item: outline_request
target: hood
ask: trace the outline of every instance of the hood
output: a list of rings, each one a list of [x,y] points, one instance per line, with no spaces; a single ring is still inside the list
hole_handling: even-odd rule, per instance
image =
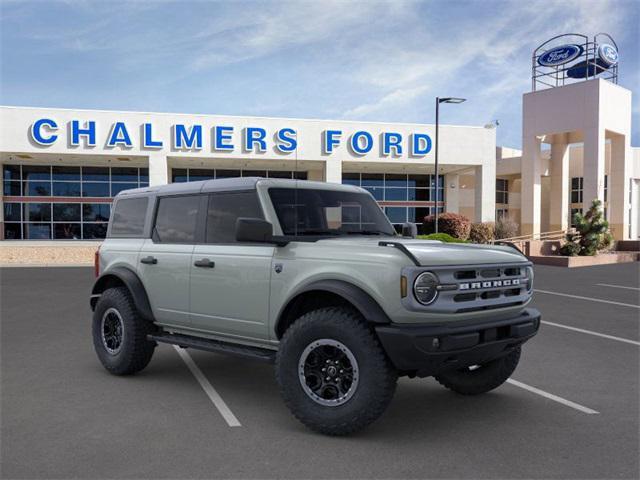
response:
[[[344,237],[322,240],[321,243],[329,242],[333,245],[342,245],[346,247],[363,248],[393,248],[389,246],[385,247],[378,246],[379,241],[385,241],[403,244],[419,262],[421,266],[460,265],[471,265],[517,263],[528,261],[526,257],[513,248],[506,246],[501,246],[473,244],[446,243],[432,240],[423,240],[399,237],[358,236],[354,237]]]

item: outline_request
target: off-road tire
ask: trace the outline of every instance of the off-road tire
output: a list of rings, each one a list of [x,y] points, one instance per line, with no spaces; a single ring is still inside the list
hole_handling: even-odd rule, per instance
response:
[[[467,368],[443,373],[435,376],[435,378],[440,384],[457,393],[464,395],[476,395],[488,392],[502,385],[511,375],[517,367],[521,353],[521,348],[519,347],[510,353],[504,356],[488,362],[473,370]]]
[[[348,308],[338,307],[328,307],[309,312],[300,317],[287,329],[282,338],[276,360],[276,379],[285,403],[297,419],[312,430],[327,435],[346,435],[362,429],[377,419],[386,409],[394,395],[398,374],[387,358],[375,335],[358,312]],[[357,361],[359,373],[358,383],[351,397],[344,404],[328,406],[317,404],[303,389],[299,374],[299,362],[304,351],[311,343],[321,339],[328,339],[338,341],[348,348]]]
[[[109,372],[115,375],[129,375],[140,371],[146,367],[153,355],[156,343],[147,339],[147,335],[153,331],[153,324],[143,319],[138,313],[128,289],[121,287],[107,289],[100,297],[95,307],[92,324],[92,332],[94,348],[101,363]],[[124,333],[119,351],[115,354],[109,353],[102,340],[102,319],[105,312],[110,309],[115,309],[121,317],[124,325]]]

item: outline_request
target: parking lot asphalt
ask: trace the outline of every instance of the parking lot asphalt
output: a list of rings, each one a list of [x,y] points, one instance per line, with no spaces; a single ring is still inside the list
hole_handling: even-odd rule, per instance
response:
[[[638,263],[574,269],[536,266],[536,290],[553,293],[536,293],[533,305],[542,311],[544,321],[540,333],[524,347],[522,359],[511,383],[480,397],[461,397],[442,388],[432,379],[401,379],[393,402],[383,417],[363,432],[346,438],[324,437],[309,431],[292,417],[279,397],[271,366],[221,355],[188,350],[190,356],[242,425],[230,428],[177,352],[171,346],[159,346],[148,368],[133,377],[112,377],[99,365],[91,343],[88,297],[94,274],[89,268],[0,268],[1,412],[1,477],[8,478],[639,478],[640,272]]]

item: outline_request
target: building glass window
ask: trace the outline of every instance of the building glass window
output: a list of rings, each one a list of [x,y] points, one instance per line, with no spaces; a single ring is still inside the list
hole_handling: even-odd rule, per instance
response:
[[[607,202],[608,200],[608,175],[605,175],[604,178],[604,202]]]
[[[496,203],[501,204],[508,204],[508,180],[504,179],[496,179]]]
[[[444,212],[444,175],[439,175],[437,189],[435,175],[401,174],[355,173],[344,172],[342,178],[342,184],[359,186],[369,191],[378,202],[398,202],[398,204],[388,205],[383,204],[385,213],[396,229],[400,229],[403,223],[407,222],[417,223],[420,232],[424,217],[435,213],[435,207],[432,202],[438,201],[439,212]]]
[[[4,239],[101,239],[105,237],[111,208],[111,198],[121,191],[127,189],[148,186],[148,168],[128,167],[115,167],[19,165],[2,165],[3,195],[7,200],[4,204]],[[18,199],[11,201],[11,197],[23,197],[48,197],[38,201],[33,198],[23,202]],[[86,197],[104,198],[104,202],[83,202]]]
[[[496,220],[498,220],[508,218],[508,209],[506,208],[499,208],[497,209],[496,210]]]
[[[172,168],[172,183],[196,181],[225,178],[249,177],[278,178],[306,180],[308,176],[307,171],[271,170],[250,170],[228,169],[212,169],[190,168]]]
[[[583,203],[583,177],[572,177],[571,182],[571,203]]]

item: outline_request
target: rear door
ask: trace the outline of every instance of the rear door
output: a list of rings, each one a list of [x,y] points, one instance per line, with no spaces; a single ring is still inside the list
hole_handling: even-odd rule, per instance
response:
[[[264,218],[256,191],[220,192],[208,194],[204,244],[197,244],[193,251],[191,265],[191,320],[193,328],[219,335],[263,340],[268,338],[268,322],[271,267],[274,250],[274,245],[241,243],[235,241],[235,225],[238,217]]]
[[[188,327],[190,322],[189,313],[189,290],[191,259],[197,235],[198,214],[202,195],[177,195],[158,198],[152,232],[152,238],[145,241],[139,256],[139,266],[142,280],[145,286],[155,318],[159,323],[181,327]]]

